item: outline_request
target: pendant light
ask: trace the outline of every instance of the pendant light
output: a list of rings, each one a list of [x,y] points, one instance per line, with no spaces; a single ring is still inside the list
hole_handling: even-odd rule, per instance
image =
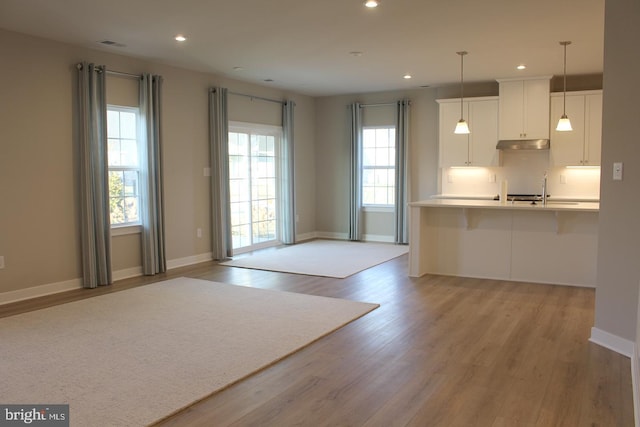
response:
[[[468,52],[464,51],[455,52],[460,55],[461,61],[461,99],[460,97],[461,107],[460,105],[461,110],[460,119],[457,123],[454,132],[456,134],[469,134],[470,132],[467,122],[463,119],[463,75],[464,65],[463,61],[464,57]]]
[[[563,100],[563,113],[557,124],[556,131],[573,131],[570,120],[566,114],[566,53],[567,45],[571,44],[571,41],[562,41],[558,43],[564,47],[564,71],[563,78],[564,86],[563,93],[564,91]]]

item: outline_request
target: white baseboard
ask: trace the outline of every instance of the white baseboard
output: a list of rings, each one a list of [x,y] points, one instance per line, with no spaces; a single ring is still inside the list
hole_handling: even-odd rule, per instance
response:
[[[69,280],[42,285],[1,293],[0,294],[0,305],[35,298],[81,288],[82,288],[82,279],[78,278]]]
[[[213,259],[211,251],[208,253],[200,254],[196,255],[167,261],[167,269],[169,270],[181,267],[183,267],[199,263],[210,261]]]
[[[0,293],[0,305],[54,294],[77,289],[82,288],[82,277],[70,280],[41,285],[18,290]],[[167,261],[167,269],[172,269],[208,261],[212,260],[212,253],[206,253],[188,257],[177,259]],[[137,277],[142,275],[142,266],[113,271],[113,279],[117,281],[133,277]]]
[[[116,281],[125,279],[135,277],[141,276],[143,274],[141,265],[136,267],[131,268],[115,271],[111,274],[113,275],[113,280]]]
[[[317,238],[321,238],[339,240],[348,240],[348,234],[346,233],[328,232],[322,231],[318,231],[315,233]]]
[[[394,236],[384,235],[378,235],[367,234],[363,235],[363,240],[367,242],[373,242],[388,243],[392,243],[396,242]]]
[[[296,242],[300,242],[314,239],[318,237],[318,233],[316,232],[312,232],[308,233],[304,233],[298,234],[296,236]]]
[[[634,412],[635,427],[640,427],[640,359],[640,353],[639,348],[637,343],[634,343],[632,356],[631,361],[632,385],[632,389]]]
[[[77,278],[70,280],[31,287],[8,292],[0,293],[0,305],[39,297],[67,291],[82,288],[82,278]],[[167,269],[169,270],[212,260],[212,252],[192,256],[170,260],[167,261]],[[317,231],[315,232],[303,233],[296,236],[297,241],[310,240],[316,238],[322,238],[340,240],[348,240],[348,233],[342,233]],[[121,270],[113,271],[113,277],[116,281],[143,275],[142,267],[138,266]],[[364,235],[362,240],[374,242],[393,242],[393,236],[373,235]]]
[[[590,341],[623,355],[631,358],[633,354],[635,344],[631,341],[599,329],[592,326]]]
[[[362,237],[362,241],[371,242],[375,242],[394,243],[395,239],[394,236],[382,235],[364,234]],[[331,239],[338,240],[348,240],[348,233],[344,233],[328,232],[320,231],[315,233],[316,237],[321,238]]]

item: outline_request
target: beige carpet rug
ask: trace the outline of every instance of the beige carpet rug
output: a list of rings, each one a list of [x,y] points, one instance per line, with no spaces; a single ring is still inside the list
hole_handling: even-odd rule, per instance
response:
[[[330,240],[314,240],[309,242],[258,251],[251,255],[240,256],[232,260],[220,264],[229,266],[327,277],[344,278],[404,254],[408,252],[408,246],[382,243],[372,243]]]
[[[374,309],[377,305],[330,298],[252,288],[192,279],[180,278],[0,319],[0,400],[2,404],[70,404],[70,426],[144,426],[163,418],[271,364]]]

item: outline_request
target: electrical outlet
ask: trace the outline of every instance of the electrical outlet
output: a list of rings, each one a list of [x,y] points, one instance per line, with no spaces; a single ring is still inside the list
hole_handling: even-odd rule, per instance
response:
[[[197,228],[197,233],[196,233],[198,238],[201,238],[202,236],[202,230],[201,228]]]
[[[211,175],[211,168],[209,167],[205,167],[203,170],[203,175],[206,177],[210,177]]]
[[[490,174],[489,177],[489,181],[487,182],[491,183],[495,183],[496,181],[496,174]]]
[[[562,184],[566,184],[567,182],[566,175],[562,174],[560,176],[560,183]]]
[[[4,256],[0,256],[0,269],[6,268],[5,267],[5,261]]]

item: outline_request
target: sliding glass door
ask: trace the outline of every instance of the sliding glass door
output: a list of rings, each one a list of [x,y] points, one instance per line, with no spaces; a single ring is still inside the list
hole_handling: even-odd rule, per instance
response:
[[[229,126],[229,177],[232,238],[234,254],[278,244],[279,239],[278,220],[278,191],[279,187],[278,170],[278,160],[282,128],[264,125],[257,125],[231,122]]]

